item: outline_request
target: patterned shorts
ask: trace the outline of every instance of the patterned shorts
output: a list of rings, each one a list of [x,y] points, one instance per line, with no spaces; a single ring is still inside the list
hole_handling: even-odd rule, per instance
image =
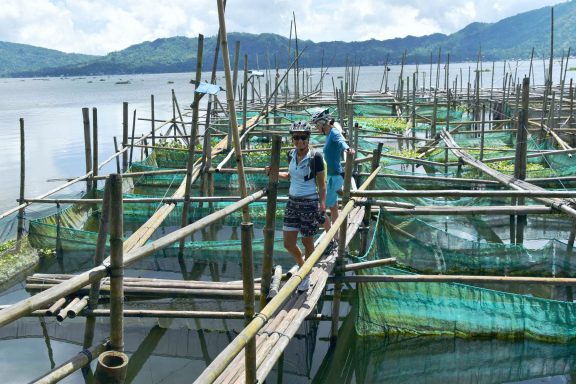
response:
[[[316,199],[307,199],[290,197],[286,206],[283,224],[283,231],[299,231],[303,237],[312,237],[317,233],[318,227],[324,223],[325,217],[324,212],[320,213],[319,210],[319,201]]]

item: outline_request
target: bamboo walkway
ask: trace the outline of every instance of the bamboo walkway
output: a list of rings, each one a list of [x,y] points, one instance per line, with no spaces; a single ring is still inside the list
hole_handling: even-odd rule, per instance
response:
[[[322,258],[310,272],[311,287],[307,293],[299,294],[295,292],[289,299],[258,333],[256,337],[257,349],[257,382],[264,382],[266,378],[308,315],[317,310],[317,306],[325,289],[328,278],[332,273],[337,259],[337,249]],[[244,350],[238,354],[234,360],[214,383],[245,383]],[[365,207],[355,207],[349,216],[346,240],[346,246],[355,235],[364,217]]]

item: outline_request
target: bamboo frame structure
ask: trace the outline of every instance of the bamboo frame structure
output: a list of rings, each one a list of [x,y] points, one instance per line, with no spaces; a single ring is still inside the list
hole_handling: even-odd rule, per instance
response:
[[[266,99],[248,104],[248,83],[244,84],[245,97],[238,103],[235,97],[238,64],[234,64],[234,76],[232,80],[224,17],[222,0],[218,4],[222,50],[225,67],[227,102],[224,107],[216,98],[214,111],[209,111],[204,128],[209,129],[226,126],[218,117],[236,119],[236,106],[245,105],[244,111],[257,111],[258,117],[243,120],[242,133],[237,123],[230,123],[231,133],[209,154],[205,152],[201,164],[192,157],[187,169],[125,173],[123,178],[165,174],[186,174],[186,181],[171,198],[115,199],[117,204],[162,202],[163,206],[136,236],[115,250],[114,255],[124,254],[123,267],[194,233],[238,210],[243,209],[242,237],[247,258],[250,241],[249,219],[244,208],[256,200],[267,201],[263,277],[255,280],[248,272],[242,282],[216,284],[198,281],[136,280],[125,277],[121,280],[125,296],[138,298],[179,297],[223,297],[240,299],[247,293],[245,312],[206,311],[198,310],[183,311],[132,309],[116,311],[96,308],[99,299],[118,303],[118,291],[109,280],[111,259],[104,262],[97,256],[94,268],[77,276],[35,275],[28,279],[28,289],[42,293],[0,310],[0,327],[24,315],[69,317],[86,316],[89,322],[101,316],[114,318],[117,323],[112,328],[117,332],[122,328],[118,321],[125,317],[248,319],[246,327],[210,365],[196,382],[228,380],[263,381],[304,319],[331,320],[333,336],[338,330],[340,293],[343,284],[376,281],[395,281],[537,284],[574,286],[575,279],[492,276],[344,276],[345,272],[394,263],[394,258],[345,265],[343,261],[348,238],[362,225],[361,233],[366,236],[374,207],[379,206],[390,215],[508,215],[557,214],[574,218],[576,214],[572,200],[576,193],[568,190],[552,191],[537,187],[529,183],[575,181],[575,177],[526,178],[526,158],[566,156],[576,152],[571,146],[574,132],[572,84],[567,97],[561,89],[546,83],[546,89],[524,87],[521,108],[518,84],[512,84],[512,76],[506,77],[503,91],[480,89],[481,74],[477,71],[474,84],[467,89],[448,88],[449,63],[445,69],[445,89],[432,89],[432,75],[429,89],[417,90],[418,76],[414,73],[410,89],[410,77],[403,73],[396,94],[358,91],[358,68],[346,68],[346,81],[330,95],[316,91],[306,95],[307,82],[300,83],[299,50],[290,68],[295,65],[293,104],[277,105],[277,91],[287,85],[288,70],[281,80],[276,79],[272,93],[266,81]],[[385,133],[377,136],[371,129],[353,128],[350,133],[351,145],[360,148],[358,138],[372,139],[416,149],[420,152],[417,159],[375,153],[346,163],[346,185],[341,216],[321,239],[303,268],[293,274],[281,285],[282,269],[272,269],[276,202],[284,200],[276,197],[279,182],[271,177],[268,188],[249,195],[243,175],[263,173],[264,168],[243,166],[242,155],[250,152],[272,153],[272,169],[279,169],[280,138],[273,137],[273,149],[242,149],[243,144],[251,135],[272,136],[287,124],[264,122],[273,110],[305,115],[300,109],[337,104],[343,113],[338,117],[346,127],[355,127],[354,107],[372,105],[392,106],[395,114],[389,118],[409,118],[406,125],[413,128],[400,134]],[[122,171],[128,167],[128,150],[151,148],[169,150],[160,142],[167,139],[186,140],[174,130],[174,135],[156,136],[157,131],[168,124],[199,127],[198,116],[186,123],[174,96],[174,117],[155,127],[154,95],[151,95],[152,119],[138,119],[151,122],[151,133],[138,139],[127,133],[127,102],[124,106],[122,149],[98,166],[97,123],[96,110],[93,109],[92,156],[89,156],[89,140],[85,140],[86,174],[68,181],[65,185],[34,199],[25,198],[22,187],[18,208],[0,216],[5,217],[32,204],[102,204],[106,213],[106,199],[50,199],[46,197],[80,181],[95,185],[109,175],[96,175],[103,165],[112,160],[122,158]],[[229,207],[191,224],[183,222],[181,229],[145,245],[146,240],[176,205],[193,201],[206,203],[234,201]],[[523,147],[513,156],[487,158],[491,151],[504,149],[485,148],[484,136],[506,132],[533,134],[541,131],[550,136],[559,150],[529,151]],[[469,165],[489,176],[488,180],[384,173],[380,173],[379,161],[387,158],[435,168]],[[322,287],[315,288],[305,297],[290,298],[290,295],[305,276],[310,275],[325,285],[333,266],[337,277],[328,281],[336,284],[332,316],[310,316],[303,307],[315,304],[322,295]],[[184,187],[192,184],[202,171],[205,176],[216,173],[239,174],[241,196],[213,196],[203,187],[203,197],[192,197]],[[455,207],[418,205],[373,199],[384,196],[395,198],[430,198],[499,197],[513,199],[512,205]],[[466,184],[466,188],[500,186],[511,190],[479,189],[371,190],[376,177],[409,179],[415,181],[433,180]],[[459,105],[475,113],[472,122],[437,118],[438,107],[454,110]],[[467,152],[479,148],[461,148],[453,138],[455,134],[480,135],[480,159]],[[79,355],[45,377],[60,378],[92,360]],[[322,256],[323,251],[337,230],[345,240],[339,244],[338,259]],[[518,165],[513,177],[494,171],[487,164],[512,160]],[[425,160],[424,156],[440,148],[459,157],[459,162]],[[235,146],[214,169],[205,157],[227,152],[225,142],[232,138]],[[497,101],[512,109],[512,116],[494,120],[494,105]],[[101,351],[111,346],[121,350],[121,338],[117,333],[110,344],[106,341],[93,346],[91,350]],[[287,337],[263,339],[261,330],[268,326]],[[417,122],[431,123],[431,138],[415,131]],[[372,161],[372,173],[351,172],[354,165]],[[433,106],[433,119],[418,114],[417,107]],[[350,188],[352,176],[368,179],[356,190]],[[89,115],[83,111],[85,136],[89,139]],[[238,168],[224,168],[232,156],[236,156]],[[192,128],[188,151],[194,152],[195,132]],[[259,313],[248,306],[260,295]],[[535,199],[540,205],[523,205],[523,198]],[[87,331],[84,348],[90,348],[93,340]],[[519,134],[517,142],[524,143],[527,139]],[[114,237],[117,242],[122,231],[117,229]],[[153,145],[149,146],[144,141],[151,136]],[[237,45],[234,62],[238,62],[239,50]],[[377,102],[362,101],[366,95]],[[249,346],[251,350],[243,355],[240,351]],[[101,227],[99,234],[106,236],[106,229]],[[103,246],[95,252],[103,257]],[[206,134],[203,143],[209,142],[210,134]],[[249,295],[251,289],[261,293]],[[219,110],[227,107],[228,115]],[[325,269],[319,273],[319,262]],[[254,93],[258,84],[252,83]],[[534,118],[541,111],[542,117]],[[24,150],[22,131],[22,155]]]

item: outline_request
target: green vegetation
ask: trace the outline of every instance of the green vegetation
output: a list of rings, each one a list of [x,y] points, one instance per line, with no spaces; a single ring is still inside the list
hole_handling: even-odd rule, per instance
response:
[[[401,150],[395,150],[391,151],[388,153],[389,155],[415,159],[416,158],[421,154],[417,152],[417,151],[409,149],[405,149]]]
[[[504,173],[509,173],[514,171],[514,162],[510,161],[501,161],[499,162],[494,162],[488,164],[491,168]],[[526,167],[527,172],[534,171],[538,171],[546,169],[543,165],[536,163],[528,163]]]
[[[8,240],[1,244],[0,245],[0,253],[5,251],[11,248],[16,244],[16,240],[12,239],[14,240]]]
[[[406,129],[406,121],[402,119],[398,118],[359,118],[355,120],[361,125],[367,127],[371,127],[380,130],[384,132],[403,133]]]
[[[54,50],[27,45],[5,42],[0,41],[0,76],[8,76],[11,74],[26,71],[39,73],[49,68],[55,68],[72,65],[78,66],[89,62],[99,58],[98,56],[85,55],[79,54],[70,54]],[[60,76],[62,73],[55,73],[54,76]]]
[[[0,245],[0,286],[24,271],[36,264],[38,260],[38,254],[36,250],[30,246],[26,237],[21,241],[20,248],[17,252],[16,249],[16,240],[9,240],[1,244]]]

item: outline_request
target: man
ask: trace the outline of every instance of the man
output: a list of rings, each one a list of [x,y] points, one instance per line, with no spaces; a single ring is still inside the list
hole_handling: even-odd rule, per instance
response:
[[[326,207],[330,210],[332,224],[338,217],[338,208],[337,191],[342,188],[344,180],[344,171],[341,162],[341,157],[343,152],[347,152],[347,154],[353,156],[355,153],[354,149],[350,148],[347,143],[340,130],[335,127],[335,120],[329,114],[329,109],[313,114],[311,121],[322,134],[326,136],[326,140],[323,149],[324,157],[327,167],[327,176]],[[325,229],[330,229],[330,224],[326,220]],[[334,238],[338,241],[338,233]]]

